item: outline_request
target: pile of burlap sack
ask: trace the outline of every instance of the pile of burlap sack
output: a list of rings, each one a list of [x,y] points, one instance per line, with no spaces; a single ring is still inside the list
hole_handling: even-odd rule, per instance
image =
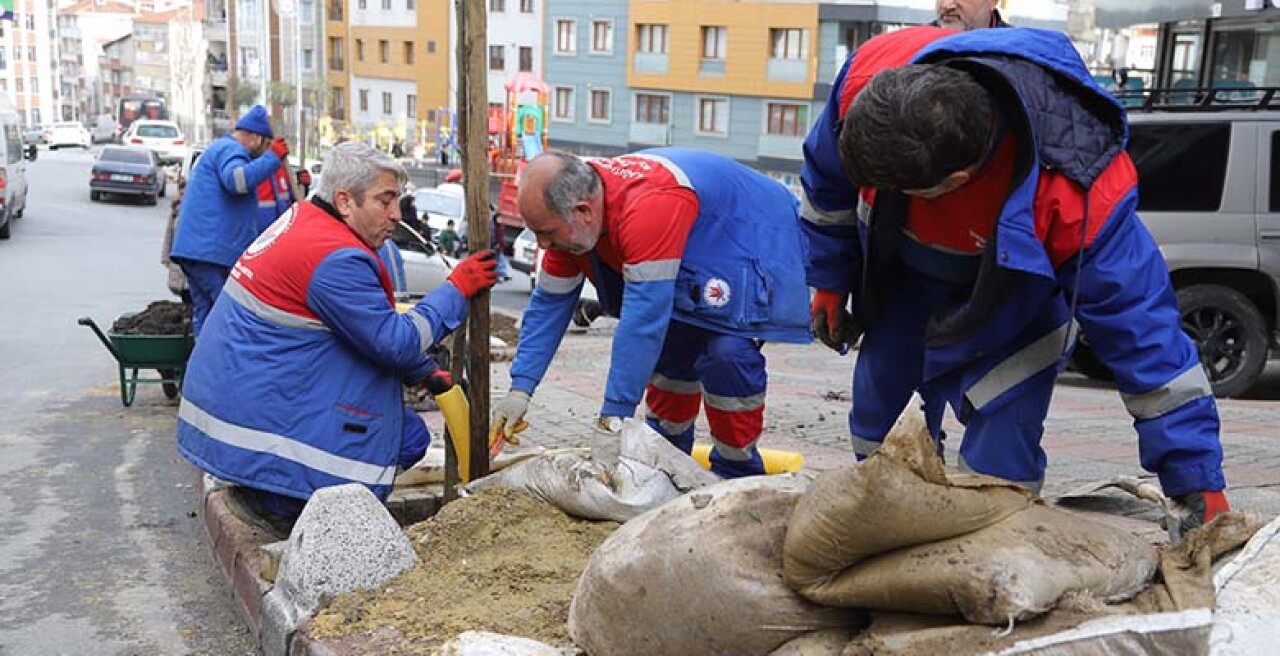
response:
[[[1158,550],[1148,536],[1047,503],[1005,480],[946,471],[916,411],[906,412],[878,451],[863,463],[817,476],[785,475],[718,482],[641,424],[628,425],[618,471],[601,474],[583,451],[531,459],[476,484],[513,486],[578,516],[626,521],[595,553],[579,581],[570,609],[569,630],[576,645],[591,655],[701,654],[799,656],[911,653],[1129,653],[1208,653],[1215,600],[1212,561],[1247,542],[1261,524],[1234,513],[1188,535],[1176,549]],[[1231,640],[1280,630],[1254,607],[1260,603],[1279,606],[1280,593],[1261,592],[1261,583],[1251,579],[1241,590],[1242,623]],[[1244,580],[1276,568],[1256,566],[1256,560],[1280,564],[1280,540],[1275,523],[1256,537]],[[1219,610],[1227,581],[1218,581]]]

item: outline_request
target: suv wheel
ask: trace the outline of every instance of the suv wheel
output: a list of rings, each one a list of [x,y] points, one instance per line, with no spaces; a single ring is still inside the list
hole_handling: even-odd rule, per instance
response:
[[[1242,394],[1259,378],[1266,364],[1269,348],[1266,324],[1254,304],[1242,294],[1230,288],[1217,285],[1196,285],[1179,290],[1177,296],[1181,314],[1182,327],[1197,346],[1200,358],[1217,397],[1230,397]]]

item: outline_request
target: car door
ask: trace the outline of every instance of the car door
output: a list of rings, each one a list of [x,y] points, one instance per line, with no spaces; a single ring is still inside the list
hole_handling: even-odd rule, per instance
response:
[[[1259,121],[1255,124],[1256,132],[1255,142],[1258,147],[1256,155],[1256,189],[1255,200],[1257,213],[1259,264],[1260,270],[1272,280],[1274,290],[1280,290],[1280,120]],[[1277,306],[1280,307],[1279,297]]]

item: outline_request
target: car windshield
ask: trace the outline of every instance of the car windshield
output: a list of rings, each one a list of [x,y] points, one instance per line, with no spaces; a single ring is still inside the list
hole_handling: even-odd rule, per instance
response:
[[[108,161],[121,162],[135,164],[151,164],[150,153],[145,151],[117,148],[107,148],[102,151],[99,161]]]
[[[463,198],[452,196],[429,190],[418,192],[415,196],[415,206],[420,213],[432,213],[457,218],[462,216],[463,210]]]
[[[175,138],[179,135],[176,128],[172,126],[162,125],[140,125],[137,129],[137,136],[145,137],[166,138]]]

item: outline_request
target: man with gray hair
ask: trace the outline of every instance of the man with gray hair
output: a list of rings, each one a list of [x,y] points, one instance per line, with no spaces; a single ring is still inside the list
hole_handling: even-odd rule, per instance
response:
[[[519,427],[534,390],[544,374],[573,314],[585,277],[595,283],[603,313],[620,318],[594,445],[610,470],[622,420],[633,416],[643,393],[648,424],[688,454],[693,447],[695,418],[704,404],[713,442],[711,470],[727,478],[765,473],[757,444],[762,431],[767,376],[761,348],[763,341],[810,342],[807,315],[808,291],[803,280],[804,253],[796,199],[778,182],[720,155],[680,148],[662,148],[588,163],[570,154],[551,152],[534,159],[522,173],[518,198],[520,213],[546,253],[532,298],[524,311],[518,349],[511,368],[512,389],[496,407],[494,427],[508,437]]]
[[[336,145],[324,162],[325,174],[313,199],[295,204],[245,251],[234,267],[189,361],[177,429],[179,452],[203,470],[235,484],[233,509],[266,518],[277,533],[286,532],[312,493],[319,488],[353,482],[366,484],[381,500],[387,497],[397,470],[421,459],[431,437],[420,417],[402,405],[402,384],[419,385],[444,375],[427,350],[463,322],[468,298],[494,285],[496,264],[490,251],[479,253],[458,264],[448,280],[404,314],[396,313],[389,275],[376,253],[400,220],[399,196],[407,177],[403,168],[385,154],[361,142]]]

